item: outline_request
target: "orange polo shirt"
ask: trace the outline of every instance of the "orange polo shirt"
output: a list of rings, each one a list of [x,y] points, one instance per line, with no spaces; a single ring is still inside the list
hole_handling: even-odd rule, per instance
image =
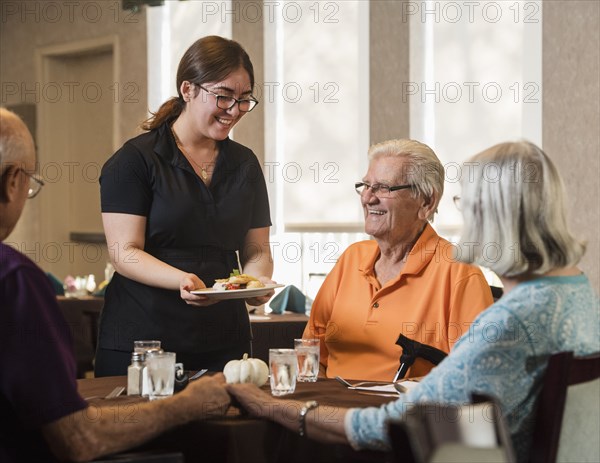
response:
[[[374,275],[374,265],[380,253],[377,243],[372,240],[355,243],[345,251],[323,283],[313,303],[309,322],[303,334],[305,338],[317,337],[321,339],[321,364],[329,378],[338,375],[348,379],[391,381],[398,369],[402,348],[395,344],[400,333],[412,339],[448,352],[456,341],[467,331],[474,318],[493,302],[491,291],[480,268],[453,261],[452,244],[437,235],[433,228],[428,224],[415,244],[401,273],[382,287]],[[408,372],[407,377],[424,376],[434,366],[419,357]]]

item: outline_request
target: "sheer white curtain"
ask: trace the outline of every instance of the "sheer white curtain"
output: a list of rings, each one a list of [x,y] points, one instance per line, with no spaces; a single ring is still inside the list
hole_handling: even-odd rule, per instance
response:
[[[338,2],[282,2],[272,7],[272,17],[265,16],[265,87],[260,96],[266,113],[265,168],[272,206],[275,279],[284,283],[296,285],[311,296],[315,293],[322,274],[329,271],[341,253],[349,244],[365,237],[362,233],[362,214],[358,198],[353,189],[354,182],[364,174],[369,140],[369,42],[369,2],[359,1]]]
[[[149,110],[155,112],[165,100],[177,94],[175,86],[177,68],[180,60],[187,48],[196,40],[204,36],[213,35],[219,35],[228,38],[232,37],[232,16],[231,0],[218,1],[167,1],[161,6],[146,8],[147,20],[148,88],[148,100]]]
[[[541,145],[541,96],[541,44],[542,22],[541,1],[483,2],[448,2],[428,1],[407,3],[403,20],[410,21],[410,68],[411,82],[403,84],[403,97],[410,102],[411,137],[422,141],[432,147],[446,168],[445,192],[434,225],[440,233],[451,239],[457,238],[461,227],[461,216],[452,203],[452,196],[460,193],[459,179],[463,173],[462,164],[466,159],[480,151],[497,143],[524,138]]]

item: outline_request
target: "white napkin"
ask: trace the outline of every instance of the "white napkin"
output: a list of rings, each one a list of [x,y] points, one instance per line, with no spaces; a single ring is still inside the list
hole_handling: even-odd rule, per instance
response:
[[[351,389],[376,393],[399,393],[394,387],[394,383],[386,384],[377,384],[369,386],[367,382],[363,385],[351,387],[347,389]],[[399,383],[408,390],[407,391],[419,384],[418,382],[409,380]]]

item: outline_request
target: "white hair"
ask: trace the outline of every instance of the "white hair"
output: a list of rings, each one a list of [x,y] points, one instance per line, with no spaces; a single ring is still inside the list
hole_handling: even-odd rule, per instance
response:
[[[500,276],[512,277],[544,274],[553,269],[577,265],[585,251],[585,244],[575,239],[568,229],[565,211],[563,182],[555,166],[547,155],[533,143],[523,141],[498,144],[474,156],[464,166],[467,173],[461,180],[462,190],[461,205],[464,221],[464,227],[459,246],[457,257],[464,262],[477,264],[491,269]]]
[[[396,156],[404,158],[406,161],[401,174],[405,181],[413,186],[412,191],[413,197],[435,198],[435,203],[431,213],[427,220],[432,220],[444,190],[444,167],[432,149],[427,145],[417,141],[408,139],[395,139],[382,142],[371,146],[368,152],[369,161],[382,157],[391,157]]]

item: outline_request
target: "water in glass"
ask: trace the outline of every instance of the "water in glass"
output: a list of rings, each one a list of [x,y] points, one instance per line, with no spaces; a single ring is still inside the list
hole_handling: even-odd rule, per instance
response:
[[[320,348],[319,339],[295,339],[294,343],[298,361],[298,381],[303,382],[313,382],[317,381],[319,371],[320,353]]]
[[[166,398],[172,396],[174,391],[175,373],[175,365],[176,355],[172,352],[158,352],[154,353],[150,352],[146,358],[147,376],[148,374],[149,399],[154,400]]]
[[[279,396],[292,393],[295,391],[297,376],[297,359],[295,349],[269,349],[270,381],[272,395]]]

